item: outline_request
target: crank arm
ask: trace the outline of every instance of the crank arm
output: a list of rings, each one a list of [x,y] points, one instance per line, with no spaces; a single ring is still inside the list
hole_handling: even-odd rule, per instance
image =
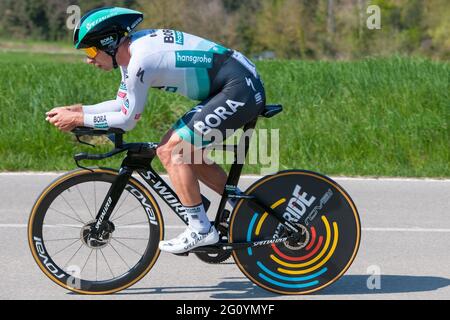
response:
[[[215,253],[219,250],[225,251],[244,250],[248,248],[266,246],[278,243],[287,242],[294,237],[284,237],[284,238],[265,240],[256,241],[252,242],[238,243],[218,243],[213,245],[200,247],[193,249],[187,253]]]

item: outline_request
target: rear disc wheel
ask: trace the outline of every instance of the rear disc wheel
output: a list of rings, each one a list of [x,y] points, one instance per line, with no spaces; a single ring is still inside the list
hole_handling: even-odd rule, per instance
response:
[[[293,224],[299,228],[302,234],[298,239],[240,250],[233,251],[233,258],[240,269],[252,282],[269,291],[281,294],[309,294],[325,288],[339,279],[349,268],[356,256],[360,242],[360,222],[357,210],[352,200],[342,187],[329,178],[314,172],[292,170],[265,177],[253,184],[245,193],[256,197],[267,206],[280,213]],[[230,239],[232,243],[249,242],[281,238],[290,235],[278,220],[255,207],[250,201],[241,200],[232,213],[230,225]]]

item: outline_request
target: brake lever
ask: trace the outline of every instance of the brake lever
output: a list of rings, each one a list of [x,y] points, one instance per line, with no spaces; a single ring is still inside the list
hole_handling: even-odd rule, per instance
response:
[[[94,170],[83,166],[79,163],[79,160],[76,160],[75,158],[75,160],[77,167],[85,170],[91,171],[93,174]]]

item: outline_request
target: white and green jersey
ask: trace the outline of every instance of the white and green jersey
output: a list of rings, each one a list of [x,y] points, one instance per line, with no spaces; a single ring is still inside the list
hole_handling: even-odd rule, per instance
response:
[[[256,70],[253,64],[238,52],[230,50],[215,43],[197,36],[174,30],[160,29],[156,30],[146,30],[135,33],[131,36],[131,43],[130,47],[131,59],[128,67],[121,67],[122,79],[116,99],[91,106],[83,106],[85,126],[103,129],[111,127],[121,128],[128,131],[134,128],[144,109],[149,88],[156,88],[170,92],[177,93],[194,100],[203,100],[207,98],[214,92],[216,84],[214,82],[215,76],[222,66],[222,62],[232,56],[239,61],[249,70],[256,75]]]

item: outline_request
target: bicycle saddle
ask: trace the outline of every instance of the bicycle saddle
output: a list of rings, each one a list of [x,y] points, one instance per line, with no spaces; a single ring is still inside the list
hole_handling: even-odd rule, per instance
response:
[[[283,108],[282,105],[266,105],[261,115],[262,117],[267,118],[271,118],[278,114],[282,112]]]

